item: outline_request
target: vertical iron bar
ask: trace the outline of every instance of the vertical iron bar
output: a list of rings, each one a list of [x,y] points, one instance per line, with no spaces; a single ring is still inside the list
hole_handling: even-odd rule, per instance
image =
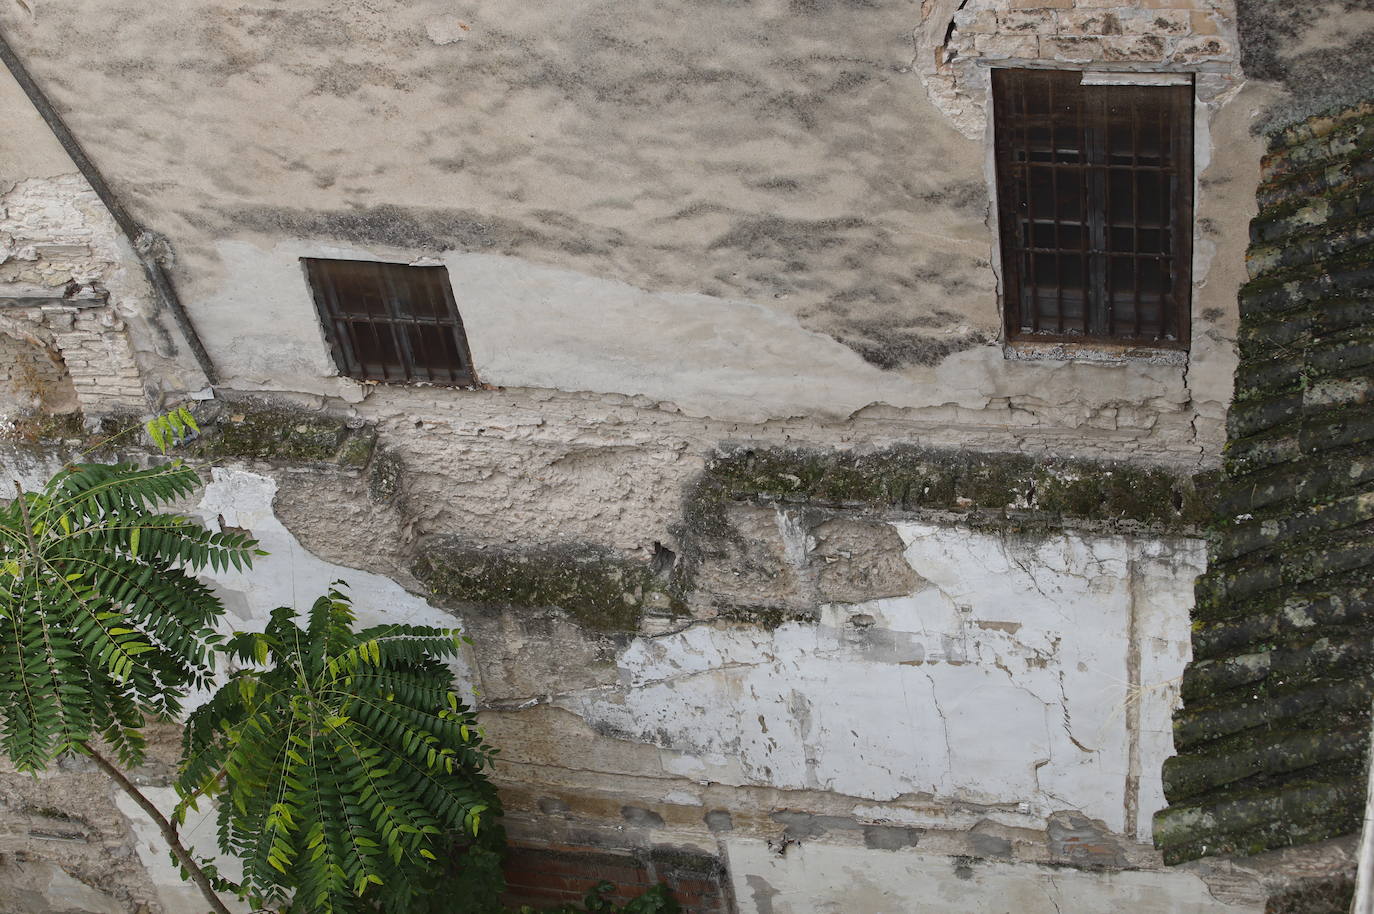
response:
[[[1141,268],[1142,254],[1140,242],[1140,187],[1141,173],[1139,169],[1140,161],[1139,108],[1144,100],[1138,89],[1133,95],[1131,107],[1131,173],[1132,239],[1132,253],[1133,281],[1132,285],[1133,307],[1133,339],[1139,339],[1141,335]]]
[[[421,271],[413,274],[413,282],[408,283],[408,295],[407,301],[410,305],[408,314],[409,328],[408,339],[411,357],[415,363],[414,372],[417,378],[422,375],[425,380],[434,381],[436,372],[430,354],[429,334],[421,323],[420,309],[414,306],[422,291],[425,302],[431,303],[430,314],[433,315],[431,288],[432,284],[433,270],[441,268],[426,267],[422,268],[409,268]],[[418,346],[419,355],[415,354]]]
[[[1034,248],[1035,223],[1033,151],[1031,141],[1030,117],[1027,86],[1031,79],[1021,81],[1020,89],[1022,148],[1025,154],[1024,174],[1025,178],[1026,226],[1023,236],[1025,248]],[[1026,259],[1029,277],[1029,300],[1027,304],[1030,310],[1031,333],[1040,332],[1040,314],[1041,310],[1036,253],[1029,251],[1023,255]],[[1024,326],[1026,314],[1021,319]]]
[[[396,269],[406,269],[389,264],[377,263],[375,269],[387,321],[388,330],[396,346],[396,354],[403,380],[414,380],[414,362],[409,342],[401,331],[401,326],[404,319],[400,305],[401,292],[397,287],[394,281]]]
[[[1084,103],[1089,112],[1087,132],[1089,185],[1091,192],[1086,208],[1090,226],[1091,281],[1086,291],[1085,314],[1085,336],[1101,336],[1105,330],[1105,300],[1107,296],[1110,271],[1106,233],[1106,210],[1109,204],[1109,197],[1107,193],[1108,176],[1105,151],[1104,123],[1106,118],[1105,93],[1093,87],[1083,89]]]
[[[1064,331],[1064,256],[1062,250],[1060,222],[1059,171],[1059,153],[1057,132],[1058,124],[1058,100],[1054,93],[1055,80],[1050,79],[1049,114],[1051,192],[1054,203],[1052,210],[1056,273],[1055,293],[1056,297],[1056,332],[1061,336]]]

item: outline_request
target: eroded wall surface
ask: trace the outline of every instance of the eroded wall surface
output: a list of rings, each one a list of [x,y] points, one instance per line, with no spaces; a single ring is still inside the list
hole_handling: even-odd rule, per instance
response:
[[[1234,363],[1235,301],[1260,154],[1250,115],[1270,97],[1243,84],[1232,7],[1211,0],[1100,4],[1073,0],[652,2],[292,4],[290,9],[194,0],[167,11],[133,5],[0,5],[0,25],[149,237],[223,378],[208,392],[140,277],[137,258],[35,117],[16,118],[14,172],[0,171],[2,248],[0,326],[25,353],[54,352],[88,421],[199,394],[203,437],[181,454],[205,467],[207,488],[193,510],[209,524],[250,530],[272,553],[253,574],[216,577],[234,627],[253,627],[277,604],[306,605],[334,578],[350,581],[360,607],[381,617],[462,625],[477,645],[458,670],[504,755],[499,777],[514,839],[541,848],[651,849],[707,861],[720,906],[762,914],[886,909],[898,897],[915,910],[1092,910],[1129,897],[1140,911],[1257,911],[1255,877],[1210,863],[1166,874],[1150,843],[1178,678],[1188,658],[1192,581],[1205,567],[1200,525],[1208,482],[1191,476],[1218,463]],[[1199,86],[1193,347],[1186,357],[1100,351],[1010,359],[1001,341],[987,92],[990,65],[1189,71]],[[373,386],[337,376],[299,262],[309,255],[446,265],[484,389]],[[31,810],[14,833],[32,884],[62,871],[122,904],[174,911],[186,900],[164,869],[114,871],[45,851]],[[89,441],[0,446],[0,467],[29,484]],[[146,850],[147,825],[103,795],[90,817],[125,861]],[[98,327],[101,358],[69,357],[61,333]],[[138,383],[80,383],[108,363]],[[842,872],[856,887],[853,899],[822,890]],[[63,410],[17,392],[14,409]],[[73,281],[90,297],[62,303]],[[68,65],[73,43],[90,65]]]
[[[181,6],[174,22],[155,9],[38,5],[0,9],[0,23],[132,213],[168,242],[170,269],[227,387],[364,399],[369,389],[336,376],[298,260],[302,255],[441,262],[448,267],[481,380],[496,386],[628,395],[694,417],[755,423],[801,415],[839,420],[870,409],[892,410],[916,432],[930,421],[1043,432],[1044,440],[1120,429],[1125,448],[1149,459],[1215,460],[1232,366],[1236,271],[1251,197],[1232,188],[1251,179],[1260,149],[1249,141],[1230,5],[1210,1],[1114,4],[901,2],[887,5],[773,0],[742,5],[605,0],[524,4],[518,12],[479,4],[298,5],[288,12],[202,0]],[[1184,70],[1198,76],[1199,161],[1193,347],[1190,359],[1007,360],[1000,344],[997,255],[989,192],[986,82],[989,64]],[[64,68],[59,48],[72,41],[89,50],[90,67]]]
[[[1164,874],[1149,844],[1151,816],[1163,803],[1159,769],[1172,747],[1168,721],[1188,651],[1189,591],[1204,554],[1191,524],[1193,482],[1164,471],[1006,455],[995,460],[898,449],[856,464],[829,452],[759,451],[720,457],[697,476],[682,516],[656,531],[658,551],[646,562],[582,545],[556,549],[412,531],[439,526],[408,511],[426,477],[410,471],[422,432],[388,441],[366,422],[300,412],[263,414],[242,401],[202,418],[206,435],[186,457],[218,465],[190,510],[214,529],[248,531],[271,553],[250,572],[212,575],[234,629],[255,627],[278,605],[305,606],[336,579],[347,580],[365,619],[461,625],[476,644],[456,670],[503,754],[497,774],[513,840],[532,846],[665,849],[716,861],[739,910],[803,911],[806,881],[788,869],[802,859],[819,874],[858,855],[873,899],[908,893],[931,880],[975,899],[1110,897],[1121,878],[1139,890],[1140,910],[1237,910],[1258,910],[1252,879],[1221,880],[1211,871]],[[42,822],[29,811],[11,843],[34,865],[56,862],[118,901],[134,898],[175,912],[187,889],[156,865],[121,878],[42,844]],[[147,824],[122,804],[113,822],[109,798],[79,814],[74,842],[101,823],[125,855],[152,839]],[[26,444],[7,451],[6,470],[39,480],[44,464]],[[488,455],[455,453],[453,474],[491,464]],[[110,792],[75,772],[84,791]]]

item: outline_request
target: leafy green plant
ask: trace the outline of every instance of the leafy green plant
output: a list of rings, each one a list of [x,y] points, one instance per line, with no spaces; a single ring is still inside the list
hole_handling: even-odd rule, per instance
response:
[[[39,770],[60,753],[85,748],[99,734],[127,765],[141,760],[143,714],[174,717],[188,688],[206,685],[212,670],[213,623],[222,611],[218,599],[190,573],[203,567],[244,567],[251,563],[256,543],[244,535],[211,532],[185,517],[155,512],[154,506],[191,493],[200,483],[191,469],[173,464],[144,470],[130,465],[81,465],[64,468],[38,493],[25,493],[16,485],[17,497],[0,511],[0,745],[19,770]]]
[[[178,787],[185,797],[181,811],[203,794],[224,790],[218,813],[221,846],[244,860],[243,891],[256,907],[279,906],[284,910],[336,914],[370,911],[404,912],[442,870],[451,835],[461,834],[480,841],[484,818],[499,814],[498,797],[484,774],[496,751],[485,744],[473,713],[453,690],[452,674],[442,658],[456,656],[464,640],[453,630],[393,624],[355,632],[349,597],[334,588],[315,602],[302,629],[291,608],[276,609],[263,633],[237,633],[223,649],[243,665],[208,703],[191,714],[185,734],[185,761]]]
[[[145,423],[145,429],[149,436],[164,454],[169,447],[183,442],[194,434],[198,434],[200,430],[192,413],[184,407],[179,407],[166,413],[156,416]]]
[[[15,499],[0,506],[0,749],[21,771],[39,771],[65,752],[86,755],[138,804],[159,829],[177,863],[217,914],[230,914],[217,892],[231,892],[299,914],[407,910],[411,900],[451,874],[454,834],[463,835],[473,867],[459,875],[475,901],[489,910],[499,890],[499,805],[484,772],[494,754],[452,687],[452,674],[442,660],[456,654],[463,639],[453,630],[390,625],[355,633],[349,600],[337,589],[317,601],[303,630],[290,609],[276,610],[264,633],[238,633],[225,644],[214,628],[224,609],[197,571],[250,568],[258,545],[246,535],[212,532],[191,519],[157,509],[194,493],[202,483],[194,470],[175,461],[159,466],[84,464],[66,466],[35,493],[15,482]],[[180,805],[166,818],[121,769],[142,761],[146,718],[177,719],[190,689],[210,686],[218,654],[245,665],[187,725]],[[199,796],[221,793],[220,848],[245,858],[242,885],[223,879],[212,861],[195,858],[181,842],[178,827]],[[180,409],[145,426],[162,451],[197,430],[190,413]]]
[[[213,593],[193,576],[200,569],[250,566],[257,544],[244,535],[211,532],[186,517],[157,511],[158,506],[193,493],[201,484],[196,472],[178,462],[146,469],[130,465],[83,464],[64,467],[38,492],[26,492],[15,482],[16,497],[0,510],[0,748],[20,771],[40,771],[61,753],[74,752],[89,756],[154,817],[179,860],[190,860],[168,823],[93,742],[100,737],[125,767],[143,758],[145,715],[174,719],[189,688],[207,685],[213,669],[214,624],[224,609]]]

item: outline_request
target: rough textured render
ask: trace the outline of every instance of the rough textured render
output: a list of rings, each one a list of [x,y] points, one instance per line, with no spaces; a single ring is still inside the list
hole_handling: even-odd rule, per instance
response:
[[[816,911],[902,911],[911,914],[984,914],[990,910],[1032,914],[1060,914],[1071,911],[1124,911],[1166,914],[1199,914],[1224,911],[1239,914],[1260,914],[1262,904],[1220,904],[1201,882],[1181,873],[1160,878],[1125,872],[1094,876],[1079,872],[1036,867],[1038,879],[1027,879],[1024,868],[993,861],[970,858],[951,866],[947,858],[911,854],[896,866],[884,865],[863,851],[837,850],[826,853],[803,847],[780,857],[761,841],[729,840],[730,858],[745,875],[733,885],[741,914],[799,914]]]
[[[696,873],[705,889],[690,914],[838,911],[1261,911],[1266,897],[1258,868],[1205,858],[1170,870],[1151,842],[1166,793],[1180,797],[1170,720],[1181,695],[1234,694],[1270,669],[1216,659],[1273,634],[1209,622],[1190,639],[1194,579],[1207,571],[1206,530],[1236,366],[1237,305],[1264,142],[1251,129],[1280,110],[1277,86],[1248,84],[1240,67],[1259,7],[1204,0],[753,0],[534,0],[522,4],[186,0],[173,18],[151,6],[0,2],[0,26],[146,235],[133,249],[11,81],[0,85],[14,128],[0,136],[0,355],[0,413],[80,411],[87,421],[194,397],[202,434],[177,454],[206,468],[204,492],[182,510],[259,537],[271,553],[251,575],[215,575],[232,627],[258,626],[275,605],[306,605],[334,579],[347,580],[365,617],[461,625],[477,645],[456,669],[503,756],[498,775],[517,852],[646,874]],[[1186,357],[1116,347],[1026,354],[1003,346],[987,90],[991,65],[1193,74],[1197,88],[1192,346]],[[446,266],[480,383],[469,389],[365,383],[339,375],[300,261],[308,256]],[[70,846],[42,843],[65,810],[0,775],[14,821],[4,862],[17,902],[184,910],[186,889],[146,851],[148,826],[80,772],[62,771],[35,793],[79,783],[90,817]],[[0,468],[29,486],[96,440],[71,423],[6,431]],[[1250,260],[1259,270],[1295,269],[1285,231],[1364,211],[1363,183],[1283,210]],[[224,383],[209,391],[144,281],[140,255],[165,266]],[[1260,443],[1291,406],[1281,359],[1272,398],[1248,366],[1232,431]],[[1364,182],[1350,126],[1293,142],[1293,170],[1305,172],[1322,144]],[[1244,338],[1248,364],[1301,335],[1283,322]],[[1359,370],[1306,392],[1333,407],[1365,396]],[[1357,237],[1316,232],[1298,253],[1326,256]],[[1304,52],[1277,41],[1273,66],[1312,74]],[[1241,552],[1214,554],[1210,588]]]
[[[1249,195],[1230,193],[1259,158],[1234,92],[1233,14],[1224,6],[1165,11],[1169,61],[1127,57],[1116,64],[1201,68],[1208,90],[1198,114],[1202,140],[1193,353],[1188,366],[1140,360],[1009,361],[1002,351],[984,138],[937,108],[925,88],[926,34],[947,32],[955,13],[939,4],[597,2],[525,4],[518,12],[477,4],[322,5],[272,11],[201,0],[183,6],[176,23],[138,8],[105,15],[52,5],[0,11],[0,21],[133,213],[171,242],[173,277],[229,388],[299,392],[362,401],[370,388],[336,376],[297,258],[308,255],[441,262],[448,267],[481,381],[509,388],[555,389],[641,397],[643,408],[699,418],[756,423],[805,416],[836,421],[878,410],[916,434],[929,425],[994,428],[1050,446],[1104,432],[1150,459],[1215,461],[1233,362],[1234,292]],[[91,68],[66,69],[51,49],[71,40],[91,50]],[[1186,49],[1203,38],[1226,45],[1213,61]],[[1122,12],[1134,31],[1153,21]]]
[[[1326,114],[1368,101],[1374,94],[1374,74],[1359,62],[1367,61],[1374,52],[1374,5],[1368,0],[1319,0],[1298,5],[1276,0],[1238,0],[1242,61],[1246,74],[1254,79],[1272,82],[1284,88],[1282,96],[1264,110],[1257,126],[1270,132],[1292,126],[1312,116]]]

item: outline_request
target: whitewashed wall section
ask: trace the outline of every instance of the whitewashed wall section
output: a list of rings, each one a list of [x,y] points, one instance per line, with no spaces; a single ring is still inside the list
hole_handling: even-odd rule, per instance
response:
[[[701,625],[667,636],[637,639],[620,655],[621,685],[555,698],[599,730],[677,750],[665,764],[674,774],[718,783],[832,791],[879,802],[913,794],[1014,809],[1040,820],[1057,810],[1077,810],[1148,842],[1150,815],[1163,804],[1159,768],[1172,749],[1169,717],[1187,655],[1192,582],[1205,561],[1200,543],[1058,533],[1033,539],[948,526],[898,523],[907,560],[924,583],[910,596],[861,604],[822,606],[820,624],[788,623],[771,632],[756,627]]]
[[[1187,653],[1192,581],[1204,565],[1200,542],[1057,533],[1025,535],[897,522],[907,560],[921,582],[908,596],[864,603],[823,605],[818,623],[787,623],[775,629],[703,621],[668,634],[633,638],[617,657],[616,684],[566,691],[549,681],[546,702],[576,714],[604,736],[661,746],[668,774],[699,782],[828,791],[885,804],[909,795],[1001,807],[1029,826],[1060,810],[1076,810],[1147,843],[1151,813],[1162,805],[1159,766],[1172,750],[1169,719]],[[198,509],[208,522],[248,529],[270,553],[250,573],[215,576],[238,627],[258,625],[275,605],[306,606],[332,582],[346,578],[364,622],[401,621],[453,626],[454,618],[384,577],[333,565],[310,554],[272,513],[273,479],[241,471],[217,469]],[[466,667],[459,672],[469,687],[480,686]]]

